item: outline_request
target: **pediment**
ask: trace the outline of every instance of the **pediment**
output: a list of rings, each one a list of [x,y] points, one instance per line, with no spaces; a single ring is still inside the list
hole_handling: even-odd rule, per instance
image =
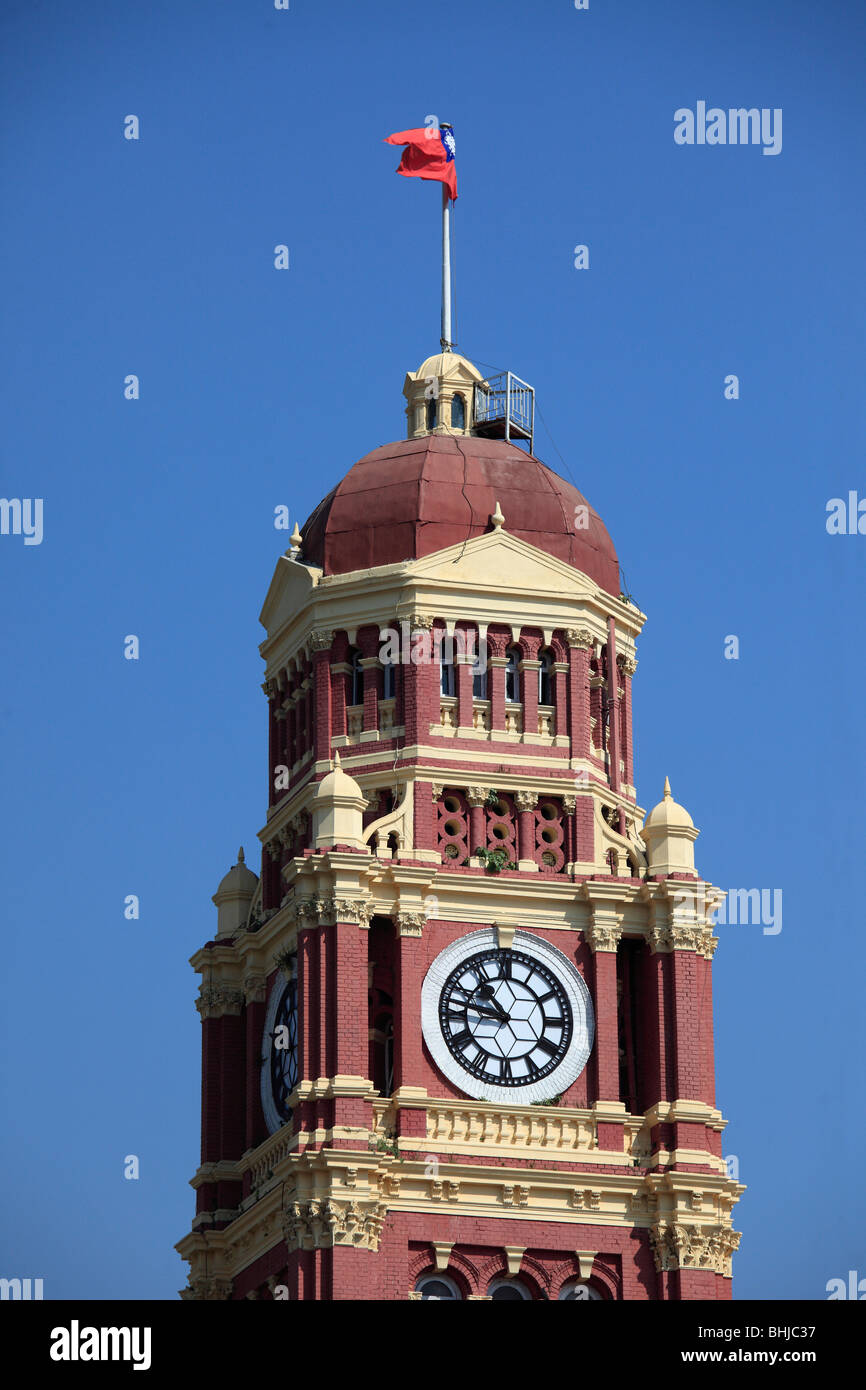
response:
[[[322,570],[299,562],[287,554],[280,557],[260,614],[259,620],[271,637],[286,621],[294,617],[305,605],[311,593],[322,577]]]
[[[491,590],[558,597],[589,598],[598,592],[598,587],[590,578],[567,564],[500,528],[407,564],[405,568],[416,578],[479,592]]]

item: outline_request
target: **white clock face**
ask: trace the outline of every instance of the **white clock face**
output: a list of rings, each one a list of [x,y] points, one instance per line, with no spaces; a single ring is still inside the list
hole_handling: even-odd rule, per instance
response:
[[[593,1045],[594,1021],[589,991],[573,963],[546,940],[524,931],[517,931],[510,949],[500,949],[496,929],[488,928],[469,934],[447,947],[430,967],[422,988],[422,1031],[430,1053],[442,1073],[467,1094],[479,1099],[525,1104],[562,1094],[583,1070]]]

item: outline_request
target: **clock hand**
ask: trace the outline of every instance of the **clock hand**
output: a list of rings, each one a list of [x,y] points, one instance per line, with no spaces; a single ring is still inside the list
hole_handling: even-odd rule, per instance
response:
[[[486,1007],[483,1005],[468,1003],[466,1006],[466,1011],[472,1011],[487,1017],[495,1019],[500,1022],[509,1022],[510,1020],[508,1015],[499,1010]]]

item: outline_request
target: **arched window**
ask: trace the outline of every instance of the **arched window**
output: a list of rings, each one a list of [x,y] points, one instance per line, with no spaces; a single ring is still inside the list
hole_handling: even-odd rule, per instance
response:
[[[603,1301],[603,1296],[595,1287],[579,1280],[572,1280],[565,1284],[558,1295],[560,1301],[576,1300],[583,1301]]]
[[[433,430],[437,424],[437,400],[434,398],[430,398],[427,403],[426,411],[427,427],[428,430]]]
[[[357,649],[351,648],[349,654],[349,661],[351,665],[351,672],[349,684],[349,705],[358,705],[363,703],[363,671],[361,665],[361,652]]]
[[[488,1289],[488,1293],[492,1300],[511,1300],[528,1301],[532,1300],[532,1294],[526,1285],[518,1279],[503,1278],[493,1280]]]
[[[465,400],[462,395],[457,394],[452,398],[451,409],[451,422],[452,428],[459,429],[465,429]]]
[[[454,640],[446,634],[442,634],[439,646],[440,678],[440,693],[444,696],[456,696],[456,685],[454,661]]]
[[[476,655],[473,673],[473,699],[486,700],[488,696],[488,651],[487,642],[481,643]]]
[[[383,699],[389,699],[394,698],[395,692],[395,676],[396,668],[392,662],[388,661],[383,663]]]
[[[518,703],[520,698],[519,683],[519,663],[521,659],[521,653],[519,647],[511,646],[507,652],[507,664],[505,670],[505,701],[511,703]]]
[[[554,678],[553,668],[554,660],[553,653],[548,649],[544,649],[540,654],[540,665],[538,675],[538,701],[540,705],[551,706],[555,703]]]
[[[427,1274],[418,1279],[415,1291],[421,1294],[422,1299],[445,1301],[462,1301],[462,1294],[456,1283],[445,1275],[438,1274]]]

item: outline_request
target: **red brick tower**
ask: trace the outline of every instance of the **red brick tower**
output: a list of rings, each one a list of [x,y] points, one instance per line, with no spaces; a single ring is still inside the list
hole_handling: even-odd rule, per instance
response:
[[[695,827],[669,791],[645,821],[634,788],[631,702],[636,640],[645,618],[620,592],[618,560],[604,524],[576,490],[512,441],[531,438],[531,395],[522,383],[485,381],[465,358],[445,352],[406,377],[408,438],[363,457],[314,512],[278,565],[261,614],[269,720],[269,802],[259,880],[239,861],[217,890],[218,934],[196,954],[203,1033],[202,1161],[195,1178],[197,1216],[178,1248],[192,1268],[184,1297],[315,1299],[726,1299],[731,1293],[732,1209],[742,1189],[726,1175],[714,1089],[710,916],[719,896],[694,870]]]

